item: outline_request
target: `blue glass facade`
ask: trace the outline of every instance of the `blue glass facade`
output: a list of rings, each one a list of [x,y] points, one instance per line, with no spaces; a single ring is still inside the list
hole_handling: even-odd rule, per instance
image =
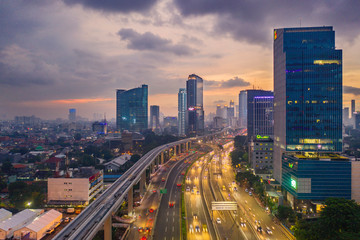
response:
[[[330,160],[328,159],[318,160],[302,158],[284,154],[282,163],[283,175],[283,179],[282,186],[297,199],[308,199],[321,201],[331,197],[335,197],[351,199],[351,162],[344,160]]]
[[[203,79],[195,74],[191,74],[188,78],[186,85],[187,101],[187,113],[186,131],[189,136],[203,135],[204,130],[204,120],[203,97]]]
[[[255,121],[254,100],[255,97],[266,96],[273,96],[273,92],[269,91],[259,90],[247,90],[247,124],[248,140],[250,141],[252,137],[255,133],[254,132]]]
[[[139,132],[148,128],[148,85],[142,85],[142,87],[132,89],[128,90],[117,90],[117,94],[116,99],[117,99],[116,112],[116,119],[117,129],[121,131],[126,130],[134,132]]]
[[[276,179],[281,179],[281,154],[285,152],[299,151],[304,152],[342,152],[342,50],[335,49],[335,33],[332,27],[310,27],[308,28],[287,28],[274,30],[274,151],[275,162],[274,171]]]

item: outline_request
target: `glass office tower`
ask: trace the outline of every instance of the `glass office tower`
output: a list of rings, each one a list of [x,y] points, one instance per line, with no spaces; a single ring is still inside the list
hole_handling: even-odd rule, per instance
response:
[[[187,99],[187,124],[186,122],[187,130],[187,134],[190,136],[202,135],[204,131],[204,121],[203,98],[203,79],[195,74],[191,74],[188,78],[186,85]]]
[[[159,118],[160,120],[160,115],[159,106],[155,105],[151,105],[150,108],[150,127],[154,133],[160,133],[160,123]]]
[[[121,131],[126,130],[134,132],[139,132],[148,128],[148,85],[142,85],[141,87],[128,90],[123,90],[121,89],[117,90],[117,94],[116,98],[117,102],[116,109],[116,119],[117,129]]]
[[[287,28],[274,30],[274,176],[280,183],[282,179],[282,153],[287,152],[299,152],[308,157],[318,156],[322,153],[342,151],[342,50],[335,49],[335,33],[332,27],[309,27],[307,28]]]

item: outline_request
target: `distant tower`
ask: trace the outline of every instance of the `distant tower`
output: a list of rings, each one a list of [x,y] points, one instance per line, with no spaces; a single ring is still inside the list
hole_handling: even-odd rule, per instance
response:
[[[187,95],[186,90],[185,88],[181,88],[179,89],[178,98],[178,135],[181,136],[185,136],[186,132],[186,120],[187,102]]]
[[[159,133],[160,129],[159,114],[160,116],[159,106],[155,105],[151,105],[153,106],[150,106],[150,127],[154,133]]]
[[[354,113],[355,111],[356,113],[355,106],[355,100],[351,100],[351,117],[353,117]]]
[[[71,122],[75,122],[76,120],[76,109],[69,109],[69,114],[68,118],[69,116],[69,121]]]

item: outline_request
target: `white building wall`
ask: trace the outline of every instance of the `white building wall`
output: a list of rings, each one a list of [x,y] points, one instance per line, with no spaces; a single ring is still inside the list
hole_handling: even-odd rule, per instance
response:
[[[54,200],[55,201],[59,200],[62,201],[89,201],[89,188],[90,186],[88,178],[48,178],[48,201]]]

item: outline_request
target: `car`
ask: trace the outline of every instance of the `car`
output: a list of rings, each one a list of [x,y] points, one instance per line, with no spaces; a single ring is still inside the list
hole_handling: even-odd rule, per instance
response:
[[[169,206],[170,208],[174,207],[175,202],[174,204],[174,202],[169,202]]]
[[[192,188],[191,193],[194,194],[195,192],[194,188],[193,190]]]
[[[162,178],[161,181],[164,182],[165,182],[165,178]]]
[[[64,220],[65,223],[68,223],[70,220],[69,216],[68,218],[67,216]]]
[[[270,235],[273,233],[271,229],[268,227],[266,227],[266,233]]]
[[[157,193],[157,190],[153,190],[153,193]]]
[[[249,192],[249,196],[252,196],[252,192]]]
[[[235,185],[235,181],[232,181],[232,184]]]
[[[138,230],[138,232],[142,233],[144,231],[143,227],[139,227]]]
[[[245,192],[248,192],[248,189],[245,189]]]
[[[191,233],[195,232],[194,231],[192,224],[190,224],[189,227],[189,232]]]
[[[221,219],[219,218],[217,218],[216,221],[217,224],[221,224]]]
[[[193,217],[193,219],[198,219],[198,218],[197,214],[194,214]]]
[[[71,217],[70,220],[74,220],[75,218],[76,217]]]
[[[199,225],[196,225],[195,228],[195,232],[200,232],[200,228]]]
[[[204,179],[207,179],[207,176],[205,174]]]
[[[199,189],[196,193],[198,196],[200,193]]]
[[[46,234],[52,234],[50,233],[54,232],[54,228],[48,230],[47,229]]]
[[[197,186],[195,185],[194,184],[193,189],[197,189]]]
[[[143,230],[148,233],[151,232],[152,228],[151,227],[147,227]]]
[[[185,172],[181,172],[181,175],[185,175]]]
[[[206,224],[203,224],[203,230],[202,228],[203,232],[208,232],[208,229]]]
[[[233,187],[233,191],[238,191],[237,187]]]
[[[259,224],[257,227],[257,231],[261,233],[262,233],[262,228]]]
[[[187,186],[186,189],[187,193],[188,192],[191,190],[189,186]]]
[[[242,222],[240,223],[241,227],[246,227],[246,226],[245,222]]]
[[[181,187],[181,183],[177,183],[177,187]]]
[[[186,178],[187,181],[190,181],[190,177],[188,175]]]

